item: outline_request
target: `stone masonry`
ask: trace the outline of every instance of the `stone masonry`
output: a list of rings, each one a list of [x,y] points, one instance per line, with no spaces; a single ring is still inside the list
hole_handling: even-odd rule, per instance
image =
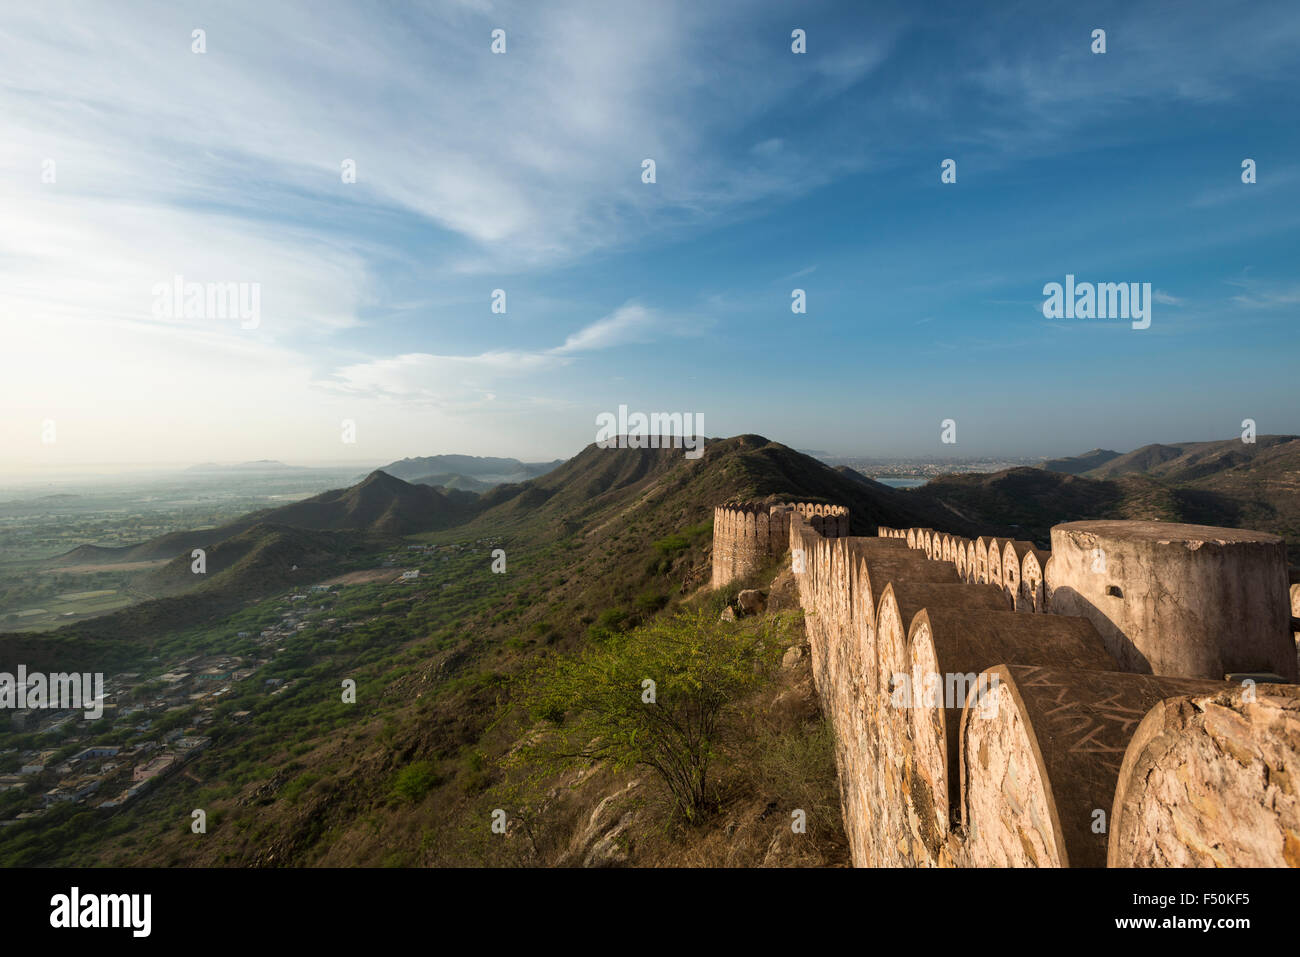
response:
[[[1051,553],[1017,540],[962,538],[931,529],[879,529],[876,537],[847,537],[836,522],[828,536],[796,509],[784,512],[818,693],[835,734],[843,814],[854,864],[862,866],[1300,866],[1300,708],[1287,582],[1272,535],[1142,522],[1073,523],[1055,528]],[[722,571],[735,570],[758,551],[726,552]],[[1229,602],[1240,628],[1224,629],[1224,604]],[[1093,568],[1096,547],[1106,551],[1105,575]],[[723,539],[748,540],[748,518],[743,535],[724,529]],[[1115,601],[1088,608],[1081,596]],[[767,555],[775,548],[769,511]],[[1084,571],[1075,552],[1090,559]]]

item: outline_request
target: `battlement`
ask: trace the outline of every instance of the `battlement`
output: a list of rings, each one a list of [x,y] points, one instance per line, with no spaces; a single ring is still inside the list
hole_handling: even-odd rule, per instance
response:
[[[743,503],[714,508],[712,586],[719,587],[760,567],[767,558],[781,555],[786,551],[789,541],[790,517],[796,514],[828,539],[849,534],[849,511],[845,506],[817,503],[781,503],[769,504]]]
[[[796,513],[790,519],[790,543],[818,693],[835,734],[844,819],[855,865],[869,866],[1300,866],[1300,796],[1286,782],[1300,760],[1300,686],[1227,680],[1231,671],[1250,661],[1292,682],[1297,677],[1287,580],[1273,536],[1236,530],[1137,522],[1072,523],[1054,528],[1050,553],[1028,542],[989,536],[972,540],[929,529],[878,529],[877,537],[825,537]]]

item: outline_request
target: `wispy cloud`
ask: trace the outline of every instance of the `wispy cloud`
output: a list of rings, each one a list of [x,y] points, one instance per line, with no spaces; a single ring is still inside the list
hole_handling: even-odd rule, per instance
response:
[[[667,337],[696,335],[709,324],[706,319],[664,313],[630,301],[609,314],[569,335],[561,346],[539,351],[496,351],[464,356],[411,353],[343,365],[319,383],[322,387],[339,391],[460,406],[465,395],[486,396],[499,389],[503,381],[530,377],[571,364],[580,354],[651,342]]]
[[[1264,280],[1249,278],[1228,281],[1230,285],[1242,288],[1242,292],[1231,297],[1232,302],[1253,309],[1266,309],[1290,306],[1300,304],[1300,283]]]

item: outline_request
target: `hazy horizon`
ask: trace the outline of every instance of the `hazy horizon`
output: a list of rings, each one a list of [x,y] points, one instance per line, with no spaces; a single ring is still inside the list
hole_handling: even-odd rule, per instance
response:
[[[0,484],[47,478],[140,476],[152,474],[169,476],[205,465],[221,468],[267,462],[288,467],[340,471],[349,469],[372,470],[409,458],[421,458],[445,455],[470,455],[482,458],[514,458],[526,463],[540,463],[570,459],[593,443],[589,442],[569,453],[529,458],[505,450],[471,453],[454,450],[414,451],[371,459],[306,460],[278,458],[211,461],[100,462],[36,464],[26,469],[0,468]],[[932,455],[902,454],[893,455],[875,450],[826,451],[809,449],[805,446],[752,430],[748,434],[756,434],[812,457],[824,460],[864,459],[885,462],[921,461],[936,463],[948,462],[959,463],[986,460],[1047,460],[1081,455],[1094,450],[1107,450],[1125,454],[1147,445],[1177,445],[1218,441],[1233,437],[1155,440],[1130,448],[1105,444],[1063,453],[1041,453],[1019,454],[996,452],[978,454],[936,453]],[[709,436],[709,442],[732,436]]]

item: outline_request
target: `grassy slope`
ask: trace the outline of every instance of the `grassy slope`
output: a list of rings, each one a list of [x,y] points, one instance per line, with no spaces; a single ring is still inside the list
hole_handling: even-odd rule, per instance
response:
[[[351,588],[331,615],[371,621],[342,643],[330,644],[314,628],[291,640],[271,671],[296,682],[290,692],[269,699],[256,682],[222,708],[254,710],[250,725],[219,724],[214,747],[181,775],[111,818],[111,837],[100,827],[71,829],[100,836],[49,847],[22,842],[20,832],[0,836],[25,863],[45,863],[83,853],[108,863],[395,863],[394,848],[416,855],[401,862],[466,863],[491,859],[492,843],[483,844],[481,802],[493,782],[495,761],[513,742],[494,724],[507,681],[540,653],[577,647],[591,628],[627,628],[656,613],[670,611],[708,580],[712,503],[764,495],[807,498],[848,489],[846,481],[827,469],[801,490],[798,453],[751,437],[714,443],[702,461],[687,461],[678,450],[586,450],[555,474],[491,494],[486,510],[464,526],[416,536],[429,542],[501,538],[509,556],[507,575],[492,575],[486,546],[459,559],[450,590],[397,592],[380,585]],[[143,617],[175,617],[190,640],[215,649],[240,621],[206,618],[191,607],[203,596],[194,593],[132,609]],[[427,761],[434,783],[415,805],[393,798],[394,775]],[[212,827],[202,842],[194,841],[175,815],[198,806],[233,826]],[[209,588],[265,575],[266,568],[247,569],[248,552],[216,574]],[[358,680],[360,706],[337,703],[342,675]],[[102,640],[131,644],[120,635]]]

